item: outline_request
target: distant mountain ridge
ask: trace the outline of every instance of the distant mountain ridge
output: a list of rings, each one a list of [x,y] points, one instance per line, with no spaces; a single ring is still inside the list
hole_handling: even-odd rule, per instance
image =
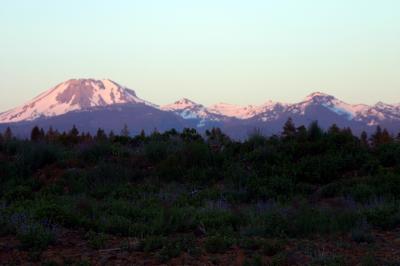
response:
[[[341,127],[351,127],[356,133],[363,131],[371,132],[378,124],[393,132],[400,131],[400,104],[388,104],[380,102],[374,105],[356,104],[349,104],[323,92],[314,92],[298,103],[283,103],[268,101],[258,106],[252,105],[242,106],[225,103],[214,104],[208,107],[185,98],[170,104],[161,106],[144,100],[138,97],[135,91],[125,87],[109,79],[98,80],[92,79],[70,79],[41,94],[25,104],[0,114],[0,130],[7,126],[11,126],[22,135],[26,134],[33,125],[41,125],[45,127],[53,126],[66,129],[74,124],[79,124],[82,130],[93,131],[100,127],[109,130],[119,130],[125,123],[134,128],[133,133],[142,129],[151,130],[166,130],[172,128],[180,129],[186,127],[193,127],[201,131],[213,127],[220,127],[226,132],[234,137],[243,138],[255,128],[262,130],[266,134],[272,134],[279,133],[284,122],[290,117],[299,125],[306,125],[317,119],[322,127],[327,127],[334,123]]]

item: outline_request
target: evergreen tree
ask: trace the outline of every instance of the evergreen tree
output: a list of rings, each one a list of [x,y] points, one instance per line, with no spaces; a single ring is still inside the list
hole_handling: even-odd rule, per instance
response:
[[[5,141],[8,141],[12,139],[13,138],[13,134],[11,128],[9,127],[8,126],[5,132],[4,131],[4,136],[3,136]]]
[[[382,132],[381,141],[382,144],[391,143],[393,140],[393,138],[387,130],[388,129],[384,129]]]
[[[323,134],[323,132],[318,123],[318,121],[313,121],[310,125],[308,131],[308,135],[310,140],[317,140],[321,138]]]
[[[69,134],[71,137],[77,138],[79,136],[79,132],[76,126],[74,124],[73,127],[70,131]]]
[[[96,136],[96,140],[103,141],[107,139],[107,136],[104,130],[100,128],[97,131]]]
[[[40,136],[41,140],[44,140],[45,136],[45,132],[43,128],[40,128]]]
[[[393,138],[387,130],[388,129],[384,129],[382,130],[380,126],[378,126],[375,133],[371,136],[371,140],[374,146],[377,146],[381,144],[384,144],[393,142]]]
[[[50,126],[45,136],[46,141],[50,142],[54,142],[56,138],[56,136],[55,132],[51,126]]]
[[[283,137],[288,138],[295,136],[296,132],[296,128],[291,117],[290,116],[284,125],[282,135]]]
[[[335,124],[333,124],[328,130],[328,134],[339,134],[340,132],[340,128]]]
[[[130,135],[130,134],[127,124],[124,124],[124,126],[122,130],[121,131],[121,136],[125,137],[129,137]]]
[[[74,124],[73,127],[69,132],[68,135],[69,142],[75,144],[77,144],[79,141],[79,132],[76,126]]]
[[[139,136],[144,139],[146,136],[144,129],[142,129]]]
[[[32,141],[36,142],[41,140],[42,139],[41,132],[38,126],[36,126],[32,129],[31,134],[31,138],[30,136],[31,141]]]
[[[227,146],[230,142],[231,144],[231,139],[220,130],[220,128],[212,128],[211,131],[207,130],[206,131],[207,141],[209,145],[212,149],[217,151],[221,150],[224,146]]]
[[[113,131],[112,129],[109,134],[109,138],[112,142],[113,139],[114,141],[115,135]]]
[[[397,142],[400,142],[400,132],[399,132],[396,138]]]
[[[300,141],[305,141],[307,138],[307,128],[303,125],[302,125],[298,127],[297,128],[296,138]]]
[[[361,144],[364,146],[369,146],[368,137],[367,133],[364,131],[361,133],[360,140]]]
[[[184,128],[181,134],[181,138],[185,141],[189,141],[187,142],[193,141],[197,141],[201,139],[203,139],[202,138],[194,128]]]
[[[88,142],[92,141],[93,139],[92,135],[88,132],[85,134],[85,140]]]
[[[382,138],[382,130],[380,126],[378,125],[374,134],[371,135],[371,144],[376,147],[376,146],[380,145],[380,142]]]

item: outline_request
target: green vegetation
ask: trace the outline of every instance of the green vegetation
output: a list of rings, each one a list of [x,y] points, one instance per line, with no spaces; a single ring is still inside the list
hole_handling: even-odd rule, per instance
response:
[[[20,241],[22,249],[41,251],[58,241],[60,230],[81,230],[92,249],[106,249],[108,236],[137,239],[135,250],[155,254],[162,263],[186,253],[197,256],[204,252],[219,254],[237,247],[259,254],[245,260],[247,265],[263,265],[262,256],[270,257],[273,265],[281,265],[288,259],[285,250],[286,239],[304,239],[320,236],[349,235],[355,243],[370,243],[374,241],[371,230],[392,230],[400,225],[400,142],[380,128],[367,141],[364,133],[361,139],[353,135],[350,129],[343,129],[333,126],[325,132],[314,122],[308,128],[302,127],[296,128],[289,119],[281,136],[265,137],[256,133],[243,142],[234,141],[217,129],[207,131],[204,138],[191,128],[180,133],[175,131],[130,137],[126,127],[121,136],[108,136],[101,130],[94,136],[78,132],[76,128],[64,134],[51,129],[46,133],[38,128],[33,129],[30,141],[13,138],[10,131],[0,137],[0,236],[14,236]],[[314,265],[340,265],[345,258],[335,255],[312,257]]]

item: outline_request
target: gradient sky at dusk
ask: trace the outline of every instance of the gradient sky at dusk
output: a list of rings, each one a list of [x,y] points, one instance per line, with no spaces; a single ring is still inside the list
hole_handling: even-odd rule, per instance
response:
[[[299,101],[312,91],[323,91],[351,103],[374,103],[379,100],[390,103],[400,102],[400,0],[281,0],[192,0],[112,0],[59,0],[0,0],[0,111],[19,105],[47,89],[69,78],[108,78],[134,89],[140,97],[158,104],[164,104],[185,97],[207,105],[217,102],[227,102],[239,104],[260,104],[268,100],[291,102]]]

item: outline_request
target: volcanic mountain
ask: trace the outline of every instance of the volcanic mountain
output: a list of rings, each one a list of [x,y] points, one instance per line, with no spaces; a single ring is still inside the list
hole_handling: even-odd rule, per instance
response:
[[[225,103],[214,104],[208,107],[185,98],[168,105],[160,106],[146,101],[138,97],[134,91],[108,79],[101,80],[87,79],[70,79],[41,94],[27,103],[23,105],[0,114],[0,131],[9,126],[20,136],[28,136],[32,127],[36,125],[46,128],[51,126],[59,130],[69,130],[74,124],[82,131],[94,132],[99,128],[111,131],[118,132],[126,123],[130,128],[131,133],[135,134],[143,130],[150,132],[156,130],[162,131],[174,128],[180,130],[186,127],[196,128],[201,132],[212,127],[219,127],[233,137],[243,139],[256,128],[266,134],[275,134],[281,131],[282,126],[290,116],[297,125],[307,125],[316,119],[322,127],[326,128],[334,123],[341,127],[351,127],[356,134],[362,131],[373,132],[378,124],[396,134],[400,129],[400,105],[379,102],[371,106],[363,104],[350,104],[342,101],[331,95],[320,92],[312,93],[298,103],[283,103],[267,101],[263,104],[242,106]]]
[[[24,105],[0,114],[0,123],[4,123],[25,121],[29,121],[41,118],[58,116],[73,111],[80,111],[95,107],[104,107],[117,104],[124,104],[147,103],[137,97],[135,92],[107,79],[102,80],[84,79],[72,79],[57,85],[57,86],[41,94]]]

